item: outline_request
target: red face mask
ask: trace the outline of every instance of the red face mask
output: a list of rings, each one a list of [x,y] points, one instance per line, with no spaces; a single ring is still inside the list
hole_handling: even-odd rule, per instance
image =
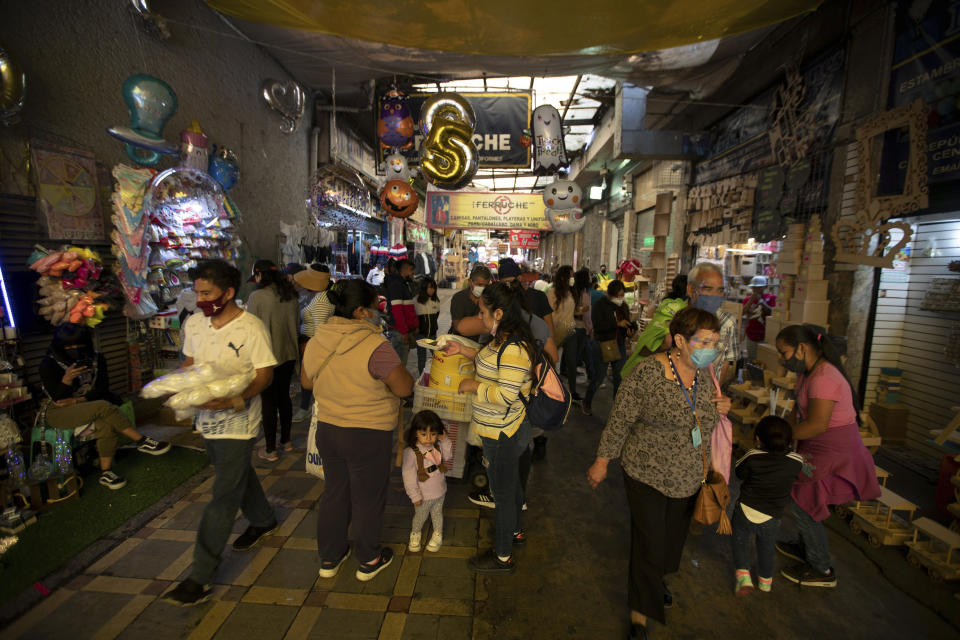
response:
[[[213,317],[219,315],[225,309],[226,303],[222,301],[223,297],[222,296],[216,300],[202,301],[197,301],[197,306],[203,313],[207,317]]]

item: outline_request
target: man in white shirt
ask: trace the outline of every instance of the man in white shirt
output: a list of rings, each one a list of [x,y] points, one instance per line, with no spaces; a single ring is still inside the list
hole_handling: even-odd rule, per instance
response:
[[[371,268],[365,280],[370,284],[376,287],[380,286],[383,282],[385,275],[383,269],[378,265]]]
[[[212,592],[209,587],[232,528],[237,509],[241,509],[250,526],[233,543],[234,550],[241,551],[251,548],[264,536],[276,530],[277,522],[251,463],[251,455],[260,429],[262,416],[260,394],[271,382],[276,361],[271,349],[270,338],[261,320],[237,306],[235,299],[241,280],[240,271],[222,260],[204,261],[190,272],[197,295],[197,306],[203,313],[191,316],[185,325],[184,366],[207,363],[232,373],[255,370],[255,378],[240,395],[214,399],[199,407],[196,423],[215,471],[212,498],[204,510],[195,545],[193,566],[189,578],[166,594],[165,599],[184,607],[208,600]]]

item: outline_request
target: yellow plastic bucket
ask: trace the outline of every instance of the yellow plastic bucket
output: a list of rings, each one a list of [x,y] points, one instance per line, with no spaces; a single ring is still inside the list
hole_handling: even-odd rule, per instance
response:
[[[441,350],[435,350],[433,356],[430,371],[429,387],[459,393],[459,383],[465,379],[473,379],[475,375],[475,367],[473,361],[461,355],[448,355]]]

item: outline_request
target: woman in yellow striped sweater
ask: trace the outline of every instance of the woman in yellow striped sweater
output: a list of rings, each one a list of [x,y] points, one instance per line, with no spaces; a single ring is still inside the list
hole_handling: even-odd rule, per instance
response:
[[[477,352],[454,341],[445,348],[448,354],[460,354],[475,360],[476,380],[462,380],[459,389],[460,393],[473,393],[473,414],[471,427],[481,439],[484,456],[488,463],[487,475],[496,501],[494,549],[473,558],[469,562],[472,569],[480,573],[511,574],[516,570],[512,555],[512,545],[526,542],[521,527],[521,511],[524,498],[519,475],[519,458],[530,445],[531,431],[524,405],[519,396],[529,394],[532,381],[532,366],[537,360],[538,348],[523,309],[523,298],[520,289],[505,283],[495,283],[485,289],[479,301],[480,317],[493,339]]]

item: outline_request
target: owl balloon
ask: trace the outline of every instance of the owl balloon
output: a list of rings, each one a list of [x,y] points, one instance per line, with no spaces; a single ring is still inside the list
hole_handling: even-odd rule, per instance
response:
[[[403,92],[394,89],[386,93],[381,103],[379,117],[377,125],[377,132],[382,148],[391,148],[408,149],[413,146],[414,138],[414,122],[405,98]]]
[[[556,210],[566,210],[575,208],[579,208],[582,204],[582,189],[576,182],[555,177],[553,183],[546,186],[542,196],[544,204],[549,208]]]
[[[568,167],[570,163],[565,149],[561,118],[557,109],[550,105],[542,105],[536,108],[532,115],[533,125],[534,173],[538,175],[548,175],[555,174],[559,169]]]

